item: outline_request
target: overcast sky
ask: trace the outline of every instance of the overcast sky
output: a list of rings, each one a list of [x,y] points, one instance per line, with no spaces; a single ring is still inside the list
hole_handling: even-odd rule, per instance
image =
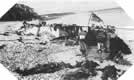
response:
[[[35,11],[39,14],[45,14],[52,13],[67,12],[76,12],[85,11],[96,10],[100,9],[109,8],[118,7],[118,5],[114,2],[111,0],[24,0],[19,2],[20,3],[22,3],[27,5],[33,8],[34,8]]]

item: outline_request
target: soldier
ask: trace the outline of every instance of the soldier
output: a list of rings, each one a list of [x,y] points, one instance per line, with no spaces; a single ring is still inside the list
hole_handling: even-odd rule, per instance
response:
[[[84,32],[80,34],[83,35],[83,36],[80,36],[80,49],[84,57],[85,56],[86,57],[87,56],[87,52],[86,53],[87,49],[92,49],[92,46],[96,46],[97,45],[96,38],[94,31],[90,27],[88,27],[88,32]],[[84,37],[83,37],[84,36]]]
[[[40,30],[42,26],[42,24],[40,22],[37,26],[38,30],[37,31],[37,35],[39,38],[40,34]]]
[[[85,42],[85,37],[87,34],[87,32],[85,31],[81,31],[83,32],[79,33],[79,39],[80,51],[81,51],[83,56],[86,57],[87,45]]]
[[[106,34],[103,28],[104,27],[99,27],[99,28],[96,32],[96,37],[98,50],[98,53],[102,53],[102,52],[104,48],[104,44],[106,41]]]

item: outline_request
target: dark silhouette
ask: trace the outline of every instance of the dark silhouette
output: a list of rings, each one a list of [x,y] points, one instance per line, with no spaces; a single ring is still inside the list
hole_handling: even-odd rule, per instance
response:
[[[5,15],[4,14],[0,20],[1,21],[19,21],[28,20],[37,19],[41,19],[41,17],[35,12],[34,12],[33,8],[30,8],[30,7],[23,4],[15,4]]]
[[[24,68],[26,69],[22,70],[19,68],[15,69],[14,72],[15,72],[22,76],[26,76],[42,73],[53,73],[57,71],[61,70],[65,68],[71,68],[69,69],[76,68],[80,68],[81,66],[81,70],[86,74],[89,74],[89,72],[91,76],[95,76],[96,74],[95,69],[98,65],[99,66],[96,62],[90,61],[85,61],[85,63],[81,62],[77,62],[77,64],[72,66],[71,64],[62,62],[58,63],[53,63],[53,62],[46,64],[41,64],[43,65],[39,64],[36,66],[30,69]]]
[[[116,38],[111,38],[110,41],[110,52],[109,59],[112,59],[112,61],[114,57],[119,56],[121,58],[122,57],[121,54],[127,54],[125,55],[131,54],[131,51],[127,44],[121,39],[118,37],[114,37]]]
[[[21,75],[22,76],[27,76],[41,73],[53,73],[60,70],[64,68],[73,68],[73,66],[69,64],[66,64],[62,62],[60,63],[51,63],[40,65],[40,64],[34,67],[35,68],[20,70],[22,69],[18,68],[15,70],[13,71]]]
[[[87,34],[85,38],[85,43],[89,46],[96,46],[97,45],[97,41],[95,31],[91,30],[90,26],[89,28],[88,26],[88,30]]]
[[[101,80],[108,80],[108,78],[111,78],[113,80],[117,80],[117,77],[118,73],[116,73],[121,71],[118,69],[117,70],[115,66],[107,66],[102,70],[103,72],[103,74],[101,78],[103,79]]]
[[[4,44],[2,45],[0,45],[0,49],[2,49],[7,46]]]
[[[22,37],[19,37],[21,38],[17,39],[18,42],[24,43]]]

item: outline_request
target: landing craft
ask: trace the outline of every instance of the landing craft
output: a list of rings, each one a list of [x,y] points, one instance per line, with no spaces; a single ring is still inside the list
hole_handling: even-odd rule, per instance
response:
[[[100,60],[107,59],[114,60],[114,59],[117,60],[122,59],[123,61],[123,57],[122,54],[131,54],[131,50],[129,48],[125,43],[125,42],[118,37],[115,32],[115,28],[114,26],[106,25],[104,27],[104,23],[103,20],[94,13],[92,12],[89,19],[88,26],[89,24],[87,34],[81,39],[80,40],[80,45],[81,51],[85,57],[89,57],[91,54],[91,58],[93,54],[97,54],[100,59]],[[101,25],[96,25],[96,23],[99,24]],[[123,46],[118,46],[118,45],[122,45]],[[84,34],[80,35],[81,36]],[[85,30],[84,32],[86,32]],[[115,41],[112,41],[113,40]],[[116,59],[115,58],[116,56]]]

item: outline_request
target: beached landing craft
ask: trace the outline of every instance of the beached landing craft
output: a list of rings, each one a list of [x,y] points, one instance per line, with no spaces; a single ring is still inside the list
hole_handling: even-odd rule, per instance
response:
[[[95,58],[98,59],[96,58],[106,59],[108,57],[112,59],[112,60],[116,57],[117,59],[117,56],[121,58],[122,56],[122,54],[131,54],[131,50],[129,48],[125,43],[125,42],[118,37],[115,32],[115,27],[113,26],[108,25],[104,25],[104,24],[103,20],[94,13],[92,12],[90,16],[88,24],[90,26],[79,26],[74,24],[72,25],[56,24],[54,24],[54,28],[55,32],[58,28],[59,33],[59,37],[52,40],[61,39],[59,38],[64,38],[65,40],[70,39],[76,38],[75,39],[75,40],[79,40],[80,44],[79,42],[81,53],[82,51],[83,56],[88,57],[91,59],[91,58]],[[120,45],[122,46],[119,46]]]

